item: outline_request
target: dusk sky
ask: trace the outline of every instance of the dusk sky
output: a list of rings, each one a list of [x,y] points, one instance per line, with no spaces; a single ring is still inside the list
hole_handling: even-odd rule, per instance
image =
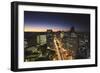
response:
[[[48,29],[52,29],[54,31],[60,31],[58,30],[64,31],[68,31],[72,26],[75,27],[76,32],[77,31],[85,31],[89,32],[90,30],[90,15],[88,14],[80,14],[66,13],[58,13],[44,12],[36,12],[28,11],[24,11],[24,28],[25,26],[24,31],[29,32],[43,32],[47,30]]]

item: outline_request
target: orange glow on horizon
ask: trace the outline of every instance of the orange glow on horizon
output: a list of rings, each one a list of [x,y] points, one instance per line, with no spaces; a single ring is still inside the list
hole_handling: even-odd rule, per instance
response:
[[[24,30],[24,32],[45,32],[49,29],[50,29],[54,32],[61,31],[69,31],[69,29],[62,29],[56,28],[52,28],[40,27],[25,27]]]

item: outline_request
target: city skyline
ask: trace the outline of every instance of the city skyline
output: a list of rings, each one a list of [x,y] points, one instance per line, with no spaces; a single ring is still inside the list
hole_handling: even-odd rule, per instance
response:
[[[72,26],[75,27],[76,31],[84,31],[89,32],[90,30],[90,15],[88,14],[81,14],[67,13],[58,13],[44,12],[38,12],[24,11],[24,31],[27,32],[46,32],[48,28],[49,29],[52,29],[54,31],[66,31],[70,30],[70,29]]]

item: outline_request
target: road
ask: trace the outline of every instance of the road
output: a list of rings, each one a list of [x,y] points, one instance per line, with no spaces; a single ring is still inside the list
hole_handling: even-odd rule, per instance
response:
[[[54,42],[56,53],[56,58],[55,56],[54,60],[67,60],[72,59],[72,55],[71,54],[68,50],[64,49],[61,41],[55,36],[54,38]]]

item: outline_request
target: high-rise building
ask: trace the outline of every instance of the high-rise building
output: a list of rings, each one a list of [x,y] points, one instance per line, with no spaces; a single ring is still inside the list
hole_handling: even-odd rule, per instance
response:
[[[53,43],[54,39],[54,35],[52,30],[50,29],[48,29],[47,32],[47,42],[48,48],[49,46],[52,50],[54,47],[53,48],[54,45],[54,41]]]
[[[64,44],[64,48],[72,51],[73,52],[73,56],[75,59],[76,51],[77,51],[79,47],[79,43],[77,42],[79,42],[77,33],[75,32],[75,28],[73,27],[72,26],[69,32],[65,32],[65,34],[63,40]]]
[[[37,35],[37,44],[42,45],[46,44],[47,43],[46,39],[47,41],[45,33],[44,35]]]

